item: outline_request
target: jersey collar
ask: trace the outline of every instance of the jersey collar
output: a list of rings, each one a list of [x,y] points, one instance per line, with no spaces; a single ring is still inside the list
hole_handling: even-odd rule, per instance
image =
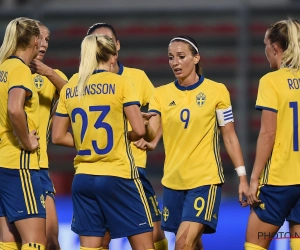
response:
[[[108,71],[104,70],[98,69],[100,70],[94,70],[93,73],[94,74],[105,72],[106,72]]]
[[[177,89],[178,87],[178,89],[183,91],[188,90],[192,90],[196,88],[204,81],[204,77],[203,75],[199,75],[199,80],[195,83],[189,86],[181,86],[178,82],[178,80],[175,80],[174,82]]]
[[[124,67],[119,61],[117,62],[119,67],[119,71],[117,73],[118,75],[122,75],[124,68]]]
[[[20,58],[16,56],[11,56],[7,59],[18,59],[21,60],[25,65],[25,62]]]

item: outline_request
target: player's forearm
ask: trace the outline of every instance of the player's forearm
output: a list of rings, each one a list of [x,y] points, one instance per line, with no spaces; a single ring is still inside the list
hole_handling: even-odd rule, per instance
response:
[[[138,132],[131,130],[133,131],[130,131],[127,133],[128,139],[130,142],[137,141],[141,139],[142,137],[143,139],[143,134],[141,133],[136,133]]]
[[[153,140],[150,142],[154,145],[154,149],[156,147],[158,143],[162,136],[162,126],[160,125],[156,135],[154,139],[155,140]]]
[[[45,75],[51,82],[56,88],[59,94],[60,91],[67,82],[61,77],[51,68],[49,67],[50,68],[46,71]]]
[[[149,142],[153,141],[156,137],[156,133],[157,134],[149,123],[144,127],[146,128],[146,132],[143,138],[144,138],[145,141]]]
[[[251,179],[256,180],[258,180],[264,168],[266,163],[271,155],[275,140],[275,134],[273,133],[263,132],[261,131],[258,138],[256,152],[256,156],[254,166],[252,172]]]
[[[23,109],[12,109],[8,108],[8,113],[10,121],[12,125],[14,131],[16,135],[26,149],[31,148],[31,144],[30,139],[28,135],[29,131],[28,130],[28,126],[26,121],[26,117],[25,113]]]
[[[73,147],[75,146],[74,141],[73,135],[69,132],[64,133],[66,134],[60,134],[52,133],[52,143],[55,144],[68,147]]]
[[[224,139],[224,144],[227,152],[235,168],[244,165],[244,162],[240,145],[237,137],[236,134],[234,134],[228,137],[229,138]]]

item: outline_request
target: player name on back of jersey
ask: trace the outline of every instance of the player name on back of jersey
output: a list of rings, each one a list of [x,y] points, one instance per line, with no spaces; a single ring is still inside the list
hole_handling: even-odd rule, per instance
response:
[[[291,78],[287,79],[289,89],[299,89],[300,87],[300,79],[295,78],[291,79],[289,79]]]
[[[83,95],[90,95],[109,94],[115,94],[115,88],[116,88],[115,84],[105,83],[98,83],[96,84],[88,84],[85,88]],[[76,97],[78,96],[78,87],[76,86],[74,87],[72,87],[66,88],[66,99]]]

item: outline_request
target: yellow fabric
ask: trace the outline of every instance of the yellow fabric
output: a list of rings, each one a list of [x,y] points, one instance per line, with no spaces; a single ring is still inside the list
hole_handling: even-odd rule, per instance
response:
[[[29,153],[26,159],[20,159],[22,153],[17,141],[17,140],[13,134],[13,129],[8,116],[8,94],[11,89],[16,88],[20,88],[26,90],[26,97],[24,106],[24,110],[26,114],[27,124],[29,132],[33,130],[39,131],[39,101],[35,86],[33,84],[29,67],[23,63],[21,59],[17,58],[12,58],[4,61],[0,66],[0,155],[6,157],[0,157],[0,166],[5,168],[16,169],[24,168],[35,169],[39,169],[39,164],[38,159],[39,155],[39,151],[37,150],[32,153]],[[22,166],[20,166],[20,162],[22,162]]]
[[[291,250],[299,250],[300,248],[300,238],[291,238],[290,243]]]
[[[50,81],[47,77],[37,74],[33,74],[32,77],[34,85],[38,93],[39,97],[40,122],[39,133],[40,137],[39,141],[40,149],[40,168],[48,168],[48,163],[47,146],[49,138],[50,132],[50,127],[52,119],[51,112],[56,100],[58,99],[56,88]],[[68,80],[66,76],[59,70],[55,70],[56,73],[61,76],[64,80]]]
[[[80,250],[105,250],[101,248],[89,248],[80,246]]]
[[[109,250],[109,248],[102,248],[102,250]]]
[[[224,85],[204,78],[202,83],[200,78],[198,82],[191,86],[184,88],[180,87],[176,81],[159,87],[155,90],[154,95],[150,102],[149,111],[153,111],[161,115],[165,151],[166,157],[164,167],[164,175],[162,181],[163,185],[169,188],[177,190],[183,190],[190,189],[204,185],[218,184],[224,182],[224,177],[219,148],[219,137],[220,131],[217,123],[216,110],[223,109],[227,109],[231,107],[229,92]]]
[[[21,250],[45,250],[46,248],[44,245],[36,243],[29,243],[22,245],[22,246]]]
[[[245,246],[244,244],[245,250],[266,250],[266,249],[260,246],[247,242],[245,242]]]
[[[261,175],[260,180],[260,184],[279,185],[289,185],[300,184],[300,172],[299,149],[299,130],[298,125],[299,121],[300,97],[299,91],[300,77],[300,71],[296,72],[292,72],[285,67],[274,72],[269,73],[262,77],[260,80],[256,104],[256,108],[262,110],[270,110],[277,113],[277,127],[274,148],[273,146],[272,154],[266,165],[264,170]]]
[[[22,243],[12,242],[2,242],[0,246],[0,250],[21,250]]]
[[[141,106],[145,106],[149,103],[154,91],[154,87],[153,85],[147,76],[144,71],[137,69],[133,68],[123,67],[123,70],[121,75],[124,76],[128,77],[132,82],[134,86],[138,99],[140,102]],[[147,155],[145,150],[138,149],[138,148],[131,143],[131,147],[135,162],[135,166],[145,168],[146,166]],[[130,132],[131,127],[129,123],[128,122],[128,128]]]
[[[134,159],[132,153],[127,136],[128,127],[127,126],[127,120],[124,114],[124,106],[135,105],[140,105],[132,83],[128,78],[109,72],[94,73],[89,79],[85,91],[85,95],[79,99],[77,88],[78,74],[74,75],[61,91],[58,105],[56,115],[61,116],[70,117],[76,148],[78,153],[74,160],[74,165],[76,170],[76,174],[80,173],[96,175],[102,175],[115,176],[125,178],[134,178],[138,177],[138,173],[134,163]]]
[[[168,241],[166,238],[162,240],[154,243],[155,249],[156,250],[168,250]]]

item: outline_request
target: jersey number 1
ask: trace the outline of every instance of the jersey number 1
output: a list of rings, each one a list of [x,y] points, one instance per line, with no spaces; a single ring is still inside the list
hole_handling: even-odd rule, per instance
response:
[[[102,149],[99,149],[96,139],[91,141],[95,153],[101,155],[106,154],[111,151],[111,150],[113,146],[113,132],[112,128],[109,123],[103,122],[103,121],[105,117],[106,117],[110,110],[110,106],[90,106],[89,109],[90,112],[101,112],[99,116],[94,125],[95,128],[97,129],[101,128],[105,129],[107,133],[107,137],[108,141],[106,147]],[[82,120],[81,141],[82,144],[88,125],[88,116],[86,112],[81,108],[76,108],[72,110],[71,116],[72,122],[75,123],[76,119],[76,115],[80,115]],[[91,150],[87,149],[83,149],[78,151],[78,155],[84,156],[85,155],[91,155]]]
[[[289,105],[289,107],[293,109],[293,150],[295,151],[299,151],[299,142],[298,125],[298,102],[290,102]]]

